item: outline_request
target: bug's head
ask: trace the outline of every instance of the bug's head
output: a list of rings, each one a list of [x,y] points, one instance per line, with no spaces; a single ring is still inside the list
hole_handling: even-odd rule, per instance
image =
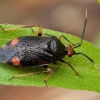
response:
[[[67,54],[70,58],[71,57],[76,53],[73,48],[72,45],[68,44],[66,48],[67,52]]]
[[[63,36],[70,44],[68,44],[66,48],[67,54],[69,57],[70,57],[76,54],[77,53],[73,50],[76,48],[80,47],[82,44],[83,39],[84,35],[87,22],[87,8],[86,11],[85,18],[83,30],[82,33],[82,35],[80,43],[77,43],[75,44],[70,41],[65,37]]]

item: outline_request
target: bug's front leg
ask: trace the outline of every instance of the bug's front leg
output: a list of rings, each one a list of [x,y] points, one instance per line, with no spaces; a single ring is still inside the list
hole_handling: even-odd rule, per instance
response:
[[[67,62],[63,60],[59,60],[62,62],[68,65],[76,74],[77,75],[81,77],[82,78],[84,78],[80,75],[79,75],[77,71]]]

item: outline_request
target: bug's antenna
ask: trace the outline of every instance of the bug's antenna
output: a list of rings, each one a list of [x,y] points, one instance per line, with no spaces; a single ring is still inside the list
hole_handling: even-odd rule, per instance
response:
[[[86,11],[85,16],[85,18],[84,25],[82,33],[81,42],[75,45],[74,48],[76,48],[82,45],[82,43],[85,31],[87,22],[87,9],[86,9],[85,13]]]

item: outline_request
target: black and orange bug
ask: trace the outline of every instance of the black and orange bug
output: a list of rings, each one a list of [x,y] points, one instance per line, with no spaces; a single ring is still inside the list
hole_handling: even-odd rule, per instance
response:
[[[49,73],[49,74],[44,80],[47,86],[47,79],[59,68],[61,64],[58,61],[62,62],[68,65],[76,74],[76,75],[80,76],[76,70],[66,61],[61,58],[64,58],[67,54],[67,56],[72,57],[74,55],[78,55],[80,54],[84,56],[94,64],[94,61],[89,57],[85,54],[81,52],[75,52],[75,50],[73,49],[77,48],[82,45],[82,43],[84,35],[87,22],[87,9],[86,12],[84,24],[82,35],[82,37],[80,43],[74,44],[64,36],[62,34],[59,38],[59,39],[55,36],[50,35],[46,34],[45,35],[47,36],[42,36],[42,27],[40,26],[36,26],[39,28],[38,32],[38,36],[25,36],[16,38],[7,43],[4,47],[0,48],[0,62],[3,63],[11,64],[12,65],[25,67],[30,66],[36,66],[34,67],[41,66],[42,66],[47,70],[43,71],[30,73],[26,74],[16,75],[11,78],[11,79],[14,78],[25,76],[36,74]],[[66,45],[68,46],[66,48],[65,46],[61,41],[62,37],[63,38],[71,44]],[[50,64],[56,64],[57,66],[53,71],[48,65]],[[19,28],[26,28],[33,27],[35,26],[22,26]],[[0,26],[1,28],[4,32],[8,30],[4,29]]]

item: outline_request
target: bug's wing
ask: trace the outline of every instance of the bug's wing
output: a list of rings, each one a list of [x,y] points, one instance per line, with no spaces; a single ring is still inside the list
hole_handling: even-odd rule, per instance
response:
[[[14,56],[17,52],[16,50],[10,49],[6,49],[0,48],[0,63],[5,63]]]

